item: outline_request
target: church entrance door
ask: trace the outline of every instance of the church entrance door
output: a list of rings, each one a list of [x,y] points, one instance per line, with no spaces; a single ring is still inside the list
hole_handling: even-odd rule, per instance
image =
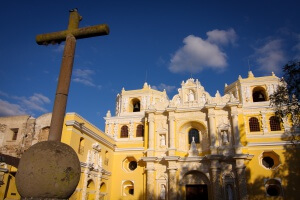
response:
[[[201,184],[197,185],[186,185],[186,200],[208,200],[208,188],[206,184]]]

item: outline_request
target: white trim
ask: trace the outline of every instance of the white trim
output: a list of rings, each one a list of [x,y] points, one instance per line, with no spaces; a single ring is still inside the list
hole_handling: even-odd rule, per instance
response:
[[[290,135],[288,135],[283,132],[284,133],[276,134],[269,133],[263,134],[252,134],[250,133],[246,135],[246,138],[282,138],[282,136],[284,136],[288,138],[288,137],[293,135],[288,134]]]
[[[249,143],[247,145],[248,147],[259,146],[282,146],[287,145],[300,144],[300,141],[290,142],[292,141],[282,141],[278,142],[265,142]]]
[[[75,127],[75,128],[80,130],[86,134],[87,135],[102,143],[103,143],[113,150],[114,150],[115,146],[115,145],[111,143],[107,140],[102,137],[88,128],[82,124],[75,120],[69,120],[65,122],[66,127],[67,126],[71,126]],[[101,131],[98,129],[101,133],[103,131]]]
[[[134,148],[115,148],[114,151],[117,152],[132,151],[143,151],[146,149],[143,147],[138,147]]]

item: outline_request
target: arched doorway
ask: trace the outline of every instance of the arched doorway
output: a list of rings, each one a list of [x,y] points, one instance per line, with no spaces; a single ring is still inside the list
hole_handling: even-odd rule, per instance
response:
[[[194,171],[190,171],[185,174],[180,182],[184,191],[183,193],[186,200],[209,200],[210,192],[210,183],[206,175],[199,171],[193,170]]]

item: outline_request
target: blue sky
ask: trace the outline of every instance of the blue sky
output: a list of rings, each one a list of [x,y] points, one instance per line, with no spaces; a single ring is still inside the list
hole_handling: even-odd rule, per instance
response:
[[[67,29],[69,10],[76,7],[83,17],[80,27],[106,23],[110,28],[110,35],[85,39],[77,41],[76,52],[67,108],[67,112],[76,112],[103,130],[105,125],[103,119],[108,109],[114,113],[116,96],[123,87],[128,90],[141,88],[146,80],[151,86],[160,90],[166,89],[170,99],[176,94],[182,80],[192,77],[198,79],[208,92],[213,96],[218,89],[222,94],[225,82],[229,84],[237,80],[238,76],[246,77],[249,65],[255,76],[270,75],[272,71],[281,76],[281,67],[290,60],[300,58],[300,18],[299,11],[300,3],[296,1],[280,1],[276,0],[260,1],[120,1],[20,1],[1,1],[0,62],[0,116],[27,114],[37,117],[42,114],[52,111],[57,81],[64,43],[57,45],[40,46],[36,44],[35,39],[36,34],[53,32]]]

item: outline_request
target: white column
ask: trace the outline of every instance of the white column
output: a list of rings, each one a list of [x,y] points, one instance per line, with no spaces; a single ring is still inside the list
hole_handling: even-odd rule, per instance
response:
[[[217,154],[216,140],[216,136],[215,119],[214,108],[209,108],[208,111],[209,130],[210,138],[210,146],[211,154]]]
[[[82,187],[82,200],[86,200],[87,185],[88,177],[89,170],[87,167],[84,171],[84,179]]]
[[[148,142],[149,140],[148,147],[148,156],[153,156],[154,146],[154,113],[149,113],[148,122],[149,129],[148,136]],[[151,152],[153,153],[150,153]]]
[[[169,125],[168,131],[169,133],[169,156],[174,155],[175,155],[175,126],[174,128],[175,123],[174,120],[175,122],[175,117],[171,115],[171,116],[169,115],[168,123]]]
[[[96,199],[100,199],[100,190],[101,184],[102,172],[102,168],[100,168],[99,171],[99,173],[97,177],[97,186],[98,184],[96,191]]]
[[[231,107],[231,113],[233,129],[233,132],[235,144],[235,152],[238,154],[242,153],[241,152],[241,146],[242,146],[240,142],[240,137],[238,125],[238,115],[237,108],[238,107],[235,106]]]
[[[147,163],[147,169],[146,167],[147,173],[147,190],[146,188],[147,194],[147,200],[154,200],[155,198],[154,191],[155,193],[154,188],[155,182],[154,171],[155,173],[154,168],[154,163],[150,162]]]

